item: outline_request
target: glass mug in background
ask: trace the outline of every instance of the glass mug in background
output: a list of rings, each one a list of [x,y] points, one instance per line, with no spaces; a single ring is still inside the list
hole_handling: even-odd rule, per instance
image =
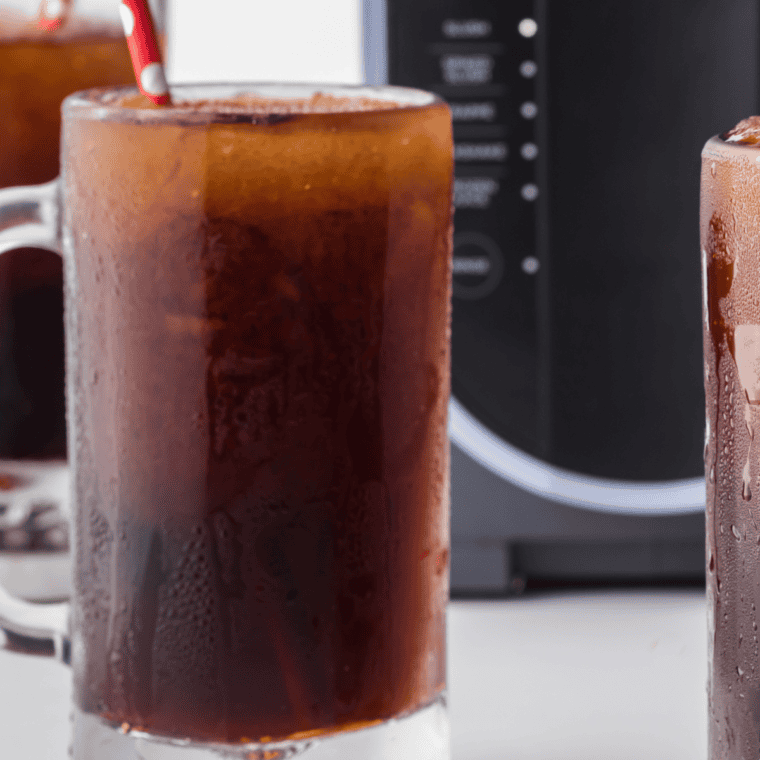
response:
[[[47,637],[64,661],[70,652],[74,676],[74,758],[210,758],[345,757],[441,760],[449,757],[445,693],[445,610],[448,597],[449,518],[447,429],[451,260],[452,135],[448,107],[433,95],[403,88],[207,85],[173,88],[174,108],[149,107],[133,88],[102,89],[72,96],[64,104],[61,179],[48,185],[0,191],[0,251],[23,242],[62,251],[65,271],[68,443],[72,474],[74,577],[69,651],[65,606],[27,606],[4,595],[0,615],[14,647],[39,648]]]
[[[65,550],[66,438],[64,407],[64,357],[62,269],[60,256],[46,250],[28,247],[10,252],[0,259],[0,558],[0,577],[26,596],[62,596],[69,590],[56,562],[39,568],[36,578],[26,577],[14,561],[24,552]],[[0,187],[49,182],[59,174],[60,107],[65,95],[96,86],[134,83],[132,66],[119,16],[119,0],[79,0],[44,3],[39,0],[0,0]],[[153,11],[163,19],[159,2]],[[60,12],[56,19],[46,14]]]
[[[709,760],[740,760],[760,757],[760,669],[757,665],[760,649],[758,628],[760,600],[760,518],[757,505],[760,498],[760,260],[760,117],[751,117],[726,134],[709,139],[702,153],[701,198],[701,241],[704,294],[704,363],[707,418],[705,449],[707,497],[707,583],[709,654]]]

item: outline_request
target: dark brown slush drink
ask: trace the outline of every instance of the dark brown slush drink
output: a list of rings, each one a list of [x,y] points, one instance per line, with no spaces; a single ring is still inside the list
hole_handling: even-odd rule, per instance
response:
[[[167,109],[150,109],[139,96],[122,96],[97,115],[98,91],[66,102],[63,146],[64,238],[73,252],[67,264],[68,405],[76,506],[74,639],[76,708],[125,729],[208,741],[255,742],[356,728],[412,712],[439,699],[445,686],[445,608],[448,596],[448,416],[452,149],[449,109],[439,101],[403,106],[373,98],[369,88],[360,97],[316,95],[294,100],[240,97],[190,103]]]
[[[100,85],[125,84],[133,80],[132,68],[123,32],[119,26],[73,16],[61,29],[51,32],[40,29],[33,20],[14,15],[0,7],[0,187],[50,182],[59,172],[60,109],[62,100],[72,92]],[[67,455],[64,413],[63,288],[60,256],[50,251],[25,248],[0,256],[0,458],[63,458]]]
[[[760,310],[760,117],[751,117],[726,134],[709,140],[702,153],[701,231],[704,286],[704,339],[707,416],[705,456],[707,495],[707,587],[710,670],[709,695],[709,760],[756,760],[760,755],[760,652],[757,611],[760,606]]]

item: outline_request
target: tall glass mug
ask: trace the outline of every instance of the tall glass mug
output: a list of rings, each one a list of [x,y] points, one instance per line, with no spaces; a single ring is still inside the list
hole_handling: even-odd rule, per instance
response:
[[[707,491],[707,576],[710,672],[709,691],[709,760],[741,760],[760,757],[760,649],[758,628],[760,600],[760,518],[758,514],[760,494],[760,117],[751,117],[726,134],[709,139],[702,154],[701,234],[704,290],[704,342],[707,419],[705,457]]]
[[[66,549],[66,535],[63,519],[66,483],[66,436],[64,412],[64,357],[62,269],[60,256],[44,249],[27,247],[0,257],[0,559],[0,579],[8,580],[20,553]],[[118,0],[50,0],[0,0],[0,187],[49,182],[59,174],[60,103],[71,92],[102,85],[126,84],[135,81],[118,10]],[[39,595],[65,593],[66,582],[54,575],[61,570],[55,562],[46,568],[52,575],[36,580]],[[27,579],[14,576],[13,586],[20,592],[35,593]]]
[[[69,647],[65,606],[29,606],[4,596],[0,618],[15,648],[51,648],[74,670],[74,759],[294,758],[448,759],[445,695],[445,610],[448,597],[449,519],[447,421],[451,268],[452,135],[448,107],[433,95],[409,89],[277,85],[173,87],[174,108],[153,108],[131,88],[93,90],[67,98],[64,106],[61,180],[43,186],[0,191],[0,251],[23,242],[61,251],[65,268],[68,444],[73,483],[74,586]]]

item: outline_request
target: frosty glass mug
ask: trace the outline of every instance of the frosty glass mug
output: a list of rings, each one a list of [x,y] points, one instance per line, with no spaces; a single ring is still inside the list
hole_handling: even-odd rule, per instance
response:
[[[449,756],[445,693],[445,611],[448,595],[448,458],[446,424],[449,383],[452,143],[449,108],[433,95],[409,89],[276,85],[173,87],[174,108],[151,108],[131,87],[94,90],[68,97],[63,108],[61,177],[50,184],[0,191],[0,253],[23,243],[59,252],[64,260],[68,447],[72,471],[73,593],[71,605],[34,606],[0,596],[0,623],[11,646],[70,660],[74,678],[74,760],[329,757],[440,760]]]
[[[25,597],[62,598],[69,592],[64,573],[31,572],[29,562],[66,567],[68,559],[66,527],[66,432],[64,408],[64,350],[62,264],[58,255],[37,247],[23,247],[0,259],[0,578]],[[0,188],[49,182],[59,174],[60,104],[69,93],[97,86],[128,84],[135,80],[119,13],[119,0],[0,0]],[[161,0],[152,4],[160,29],[163,15]],[[13,560],[23,554],[24,572]]]
[[[704,372],[706,407],[705,459],[706,486],[706,563],[709,659],[708,699],[709,703],[708,760],[732,760],[760,756],[760,688],[758,610],[760,603],[760,528],[757,517],[760,482],[760,314],[758,310],[760,262],[760,214],[760,117],[754,116],[740,122],[734,128],[707,141],[702,152],[700,225],[703,285]]]

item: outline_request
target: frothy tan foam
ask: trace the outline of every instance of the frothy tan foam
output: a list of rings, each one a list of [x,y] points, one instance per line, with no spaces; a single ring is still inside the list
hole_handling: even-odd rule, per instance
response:
[[[760,142],[760,116],[752,116],[741,121],[732,129],[721,136],[726,142],[739,144],[749,146],[757,146]]]
[[[307,98],[278,99],[245,94],[230,99],[188,100],[174,100],[175,107],[184,110],[191,110],[196,113],[215,114],[278,115],[303,115],[307,114],[368,112],[401,108],[405,105],[395,101],[362,97],[339,97],[324,93],[318,92]],[[129,94],[116,101],[120,106],[130,108],[157,108],[140,94]]]

